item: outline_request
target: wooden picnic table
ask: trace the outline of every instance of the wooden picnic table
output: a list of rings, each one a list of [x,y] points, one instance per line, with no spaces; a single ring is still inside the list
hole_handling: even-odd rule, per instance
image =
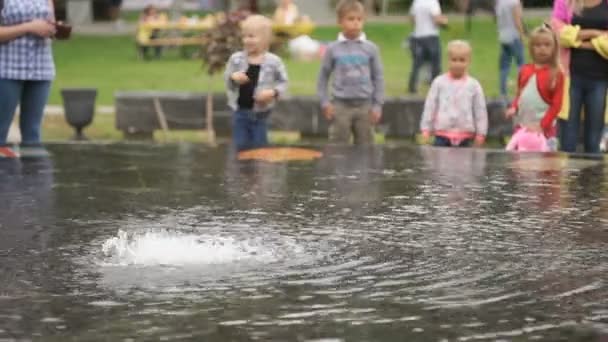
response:
[[[138,25],[136,39],[138,45],[143,47],[148,46],[174,46],[197,45],[203,44],[201,33],[214,27],[216,21],[208,19],[201,20],[185,19],[177,21],[169,21],[163,20],[141,23]]]
[[[206,20],[198,21],[193,21],[189,19],[181,21],[173,22],[152,22],[142,23],[139,25],[140,29],[149,30],[168,30],[191,31],[205,31],[213,27],[214,27],[215,23],[211,21]]]

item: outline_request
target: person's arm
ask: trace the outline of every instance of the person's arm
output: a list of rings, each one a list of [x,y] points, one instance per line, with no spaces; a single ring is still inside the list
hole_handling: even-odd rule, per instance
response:
[[[561,71],[555,76],[557,77],[555,81],[554,90],[547,110],[540,123],[541,127],[545,133],[551,131],[554,122],[561,110],[563,101],[565,80],[564,75]]]
[[[420,130],[424,138],[428,139],[435,129],[434,125],[435,119],[438,113],[439,106],[440,100],[440,90],[439,92],[441,86],[440,82],[442,78],[437,77],[432,83],[428,93],[425,100],[423,113],[421,118],[420,125]]]
[[[437,15],[433,16],[433,20],[437,25],[444,26],[448,24],[448,17],[444,15],[440,14],[441,15]]]
[[[513,7],[512,12],[513,18],[522,41],[525,39],[522,39],[526,36],[525,29],[523,23],[523,7],[520,1]]]
[[[274,75],[274,85],[272,88],[262,89],[258,92],[256,92],[255,99],[258,102],[264,105],[268,104],[273,101],[284,95],[287,91],[287,86],[288,82],[286,69],[282,61],[277,56]]]
[[[331,48],[328,47],[325,54],[318,77],[317,82],[317,95],[320,100],[321,106],[323,109],[330,105],[330,98],[328,92],[328,85],[329,79],[333,69],[333,60]]]
[[[282,60],[278,59],[278,64],[275,77],[276,83],[274,90],[276,92],[275,97],[278,98],[283,96],[287,93],[288,85],[288,76],[286,68]]]
[[[509,106],[507,108],[505,112],[505,118],[510,119],[517,115],[520,97],[521,95],[521,90],[523,89],[522,80],[522,75],[521,70],[518,76],[518,84],[517,88],[516,95]]]
[[[593,49],[593,45],[591,41],[601,37],[608,33],[608,31],[595,30],[591,29],[582,29],[578,26],[568,25],[564,25],[559,33],[560,46],[568,48],[572,48]]]
[[[385,89],[383,68],[378,48],[374,46],[374,48],[371,60],[371,79],[373,87],[372,102],[372,114],[374,118],[374,121],[378,122],[382,114],[382,107],[384,103],[384,91]]]
[[[476,133],[475,140],[475,145],[480,146],[484,144],[486,138],[488,127],[488,118],[487,107],[483,90],[480,84],[476,83],[476,90],[473,99],[473,109],[475,124]]]
[[[521,92],[525,86],[530,76],[530,72],[531,72],[527,65],[523,65],[518,74],[518,79],[516,95],[511,103],[509,109],[514,109],[516,112],[518,109],[519,101],[521,94]]]
[[[47,38],[51,37],[55,33],[55,29],[54,25],[47,20],[36,19],[31,21],[15,25],[5,26],[0,26],[0,43],[7,42],[28,34],[32,34],[43,38]]]
[[[235,91],[239,86],[232,78],[233,74],[238,71],[236,68],[234,58],[235,60],[235,54],[233,54],[229,59],[226,65],[225,71],[224,74],[225,85],[228,90],[230,90]]]
[[[407,17],[411,23],[413,27],[414,24],[415,26],[415,13],[414,9],[413,4],[412,4],[409,10]]]
[[[30,33],[29,22],[28,23],[24,23],[16,25],[8,26],[0,26],[0,43],[9,41]]]
[[[592,29],[582,29],[578,31],[577,39],[584,42],[585,42],[602,35],[607,33],[607,31],[598,30]]]
[[[439,4],[437,3],[431,10],[433,20],[436,25],[443,26],[448,24],[448,17],[442,14],[441,8]]]

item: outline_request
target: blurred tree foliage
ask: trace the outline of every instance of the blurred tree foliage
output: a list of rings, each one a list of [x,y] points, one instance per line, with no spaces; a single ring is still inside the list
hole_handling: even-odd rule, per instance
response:
[[[222,72],[231,55],[242,48],[240,23],[246,16],[246,12],[236,11],[220,17],[215,27],[205,32],[203,36],[203,43],[201,47],[201,57],[203,61],[203,67],[211,77],[208,78],[208,89],[206,103],[206,124],[209,144],[215,147],[216,143],[213,119],[214,112],[213,103],[212,81],[213,76]]]
[[[213,75],[224,70],[225,65],[231,55],[242,48],[242,43],[240,29],[240,17],[230,16],[226,19],[221,21],[212,29],[205,32],[204,37],[204,42],[201,51],[201,56],[203,60],[203,67],[209,75]]]

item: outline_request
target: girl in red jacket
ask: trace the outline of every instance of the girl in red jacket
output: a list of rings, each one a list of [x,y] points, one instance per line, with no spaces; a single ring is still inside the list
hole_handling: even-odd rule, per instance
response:
[[[519,72],[517,96],[506,112],[507,118],[515,118],[515,133],[512,138],[516,140],[510,145],[510,149],[517,150],[517,139],[527,140],[524,135],[536,135],[539,145],[536,151],[556,150],[556,137],[555,120],[561,109],[564,91],[564,74],[560,67],[557,37],[549,27],[544,25],[533,30],[529,39],[529,50],[533,63],[524,65]]]

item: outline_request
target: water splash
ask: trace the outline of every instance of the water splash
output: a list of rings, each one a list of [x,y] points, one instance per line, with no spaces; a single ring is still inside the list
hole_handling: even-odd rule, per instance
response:
[[[135,233],[128,233],[120,229],[117,235],[106,240],[101,247],[104,255],[104,264],[109,265],[129,265],[152,266],[164,265],[177,266],[210,265],[248,261],[270,263],[278,260],[279,256],[273,249],[254,239],[240,240],[230,237],[184,233],[173,231],[150,231]]]

